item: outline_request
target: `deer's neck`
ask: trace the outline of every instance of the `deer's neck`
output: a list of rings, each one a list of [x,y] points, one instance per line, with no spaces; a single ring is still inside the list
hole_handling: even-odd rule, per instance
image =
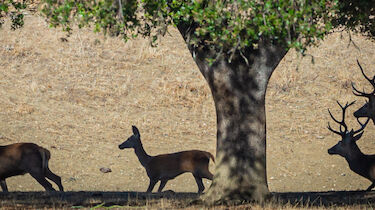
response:
[[[147,166],[151,158],[151,156],[147,154],[145,150],[144,149],[142,144],[138,144],[140,145],[134,148],[135,149],[135,153],[139,160],[142,166],[145,167]]]
[[[345,157],[346,159],[349,163],[352,162],[356,162],[364,158],[365,156],[360,150],[357,145],[353,146],[352,146],[350,151],[349,151]]]
[[[368,169],[369,169],[367,165],[367,156],[361,152],[359,148],[355,146],[345,158],[347,161],[349,165],[350,169],[359,174],[365,177],[369,176],[368,175]]]

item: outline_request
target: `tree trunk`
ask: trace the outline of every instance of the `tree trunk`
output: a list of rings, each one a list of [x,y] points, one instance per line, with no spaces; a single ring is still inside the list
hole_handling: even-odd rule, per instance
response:
[[[215,104],[217,117],[217,159],[214,179],[211,186],[208,191],[203,197],[207,202],[212,203],[219,201],[252,201],[263,202],[269,193],[266,175],[266,127],[265,104],[265,95],[268,82],[272,73],[282,58],[285,54],[285,50],[270,45],[266,46],[259,45],[259,50],[254,51],[248,56],[249,66],[239,54],[230,64],[225,58],[217,61],[214,65],[210,66],[198,55],[195,60],[208,83],[212,92]]]
[[[219,202],[237,202],[250,201],[263,202],[269,194],[266,173],[266,127],[265,104],[265,95],[268,82],[272,73],[287,51],[282,47],[264,42],[260,42],[257,49],[246,49],[244,54],[236,53],[232,58],[230,64],[228,60],[229,55],[223,53],[219,56],[212,50],[208,47],[196,47],[188,44],[189,49],[202,74],[203,74],[209,85],[214,99],[217,117],[217,141],[216,168],[214,178],[210,188],[201,198],[206,202],[212,204]],[[211,65],[207,62],[207,58],[216,58],[216,61]],[[180,30],[186,41],[186,32]]]

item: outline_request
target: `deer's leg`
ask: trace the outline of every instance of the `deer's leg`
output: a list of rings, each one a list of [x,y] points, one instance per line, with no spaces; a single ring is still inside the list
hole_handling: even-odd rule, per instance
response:
[[[37,180],[39,184],[40,184],[44,187],[46,191],[55,191],[55,189],[53,188],[51,183],[47,181],[44,175],[45,174],[40,171],[33,171],[29,172],[32,177]]]
[[[8,192],[7,184],[6,183],[5,179],[1,179],[0,182],[1,187],[3,192]]]
[[[150,193],[150,191],[151,193],[155,185],[158,181],[159,180],[151,179],[150,178],[150,182],[148,188],[146,192]]]
[[[46,174],[45,174],[47,178],[54,182],[58,185],[60,191],[64,191],[64,189],[61,182],[61,177],[55,174],[52,171],[51,172],[49,168],[46,169]]]
[[[374,182],[365,190],[367,191],[371,191],[371,189],[375,187],[375,182]]]
[[[201,177],[195,174],[193,174],[195,179],[198,186],[198,192],[199,194],[203,192],[205,188],[203,184],[202,179]]]
[[[159,185],[158,192],[159,192],[163,191],[162,190],[165,186],[168,180],[161,180],[160,187]]]

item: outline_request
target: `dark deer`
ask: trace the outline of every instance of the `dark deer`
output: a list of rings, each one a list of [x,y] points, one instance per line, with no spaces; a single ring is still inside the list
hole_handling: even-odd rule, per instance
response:
[[[356,111],[355,110],[354,115],[357,119],[358,118],[366,117],[372,119],[372,120],[375,125],[375,76],[371,79],[364,73],[363,69],[360,64],[358,60],[357,59],[357,63],[365,79],[369,81],[373,88],[373,91],[369,93],[365,93],[364,91],[359,91],[359,90],[355,88],[354,84],[352,82],[353,94],[357,96],[364,97],[368,98],[368,101],[360,108]]]
[[[5,179],[12,176],[23,175],[28,173],[34,178],[44,187],[46,191],[54,191],[54,189],[50,183],[46,180],[46,177],[54,182],[58,185],[60,191],[63,191],[63,187],[61,183],[61,178],[49,170],[48,163],[50,157],[50,153],[48,150],[33,143],[16,143],[4,146],[0,146],[0,184],[3,192],[8,192],[7,185]]]
[[[328,129],[334,133],[340,135],[341,139],[338,143],[328,150],[328,153],[331,155],[337,154],[345,158],[348,163],[351,170],[356,173],[366,178],[373,183],[366,189],[369,191],[375,186],[375,155],[366,155],[362,153],[356,143],[356,141],[360,139],[364,131],[363,131],[369,121],[369,117],[363,125],[357,117],[357,120],[361,127],[357,130],[348,131],[348,128],[345,122],[345,110],[355,102],[353,102],[344,106],[337,102],[342,110],[342,121],[336,120],[328,109],[330,115],[333,120],[340,125],[340,131],[333,130],[328,122]]]
[[[162,191],[168,181],[183,173],[188,172],[192,173],[198,186],[198,193],[203,192],[205,188],[202,181],[202,178],[212,180],[213,176],[208,169],[210,157],[214,162],[214,158],[212,154],[208,152],[196,150],[184,151],[175,153],[152,156],[148,155],[143,148],[138,129],[134,126],[132,126],[133,134],[125,141],[119,145],[119,149],[134,148],[136,154],[140,162],[145,169],[150,180],[147,192],[152,192],[155,185],[160,179],[161,182],[157,192]]]

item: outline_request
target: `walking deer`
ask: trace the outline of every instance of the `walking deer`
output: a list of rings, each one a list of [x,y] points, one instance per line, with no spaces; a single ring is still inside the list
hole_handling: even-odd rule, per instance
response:
[[[357,119],[358,118],[366,117],[372,119],[372,120],[375,125],[375,76],[371,79],[365,74],[358,60],[357,59],[357,63],[365,79],[369,81],[373,88],[373,91],[369,93],[365,93],[364,91],[359,91],[359,90],[355,88],[354,84],[352,82],[353,94],[357,96],[364,97],[368,98],[368,101],[360,108],[356,111],[355,110],[354,115]]]
[[[33,143],[16,143],[4,146],[0,146],[0,184],[3,192],[8,192],[7,185],[5,179],[12,176],[21,175],[28,173],[40,183],[44,187],[46,191],[54,191],[54,189],[50,183],[46,180],[46,177],[54,182],[58,185],[60,191],[63,191],[63,187],[61,183],[61,178],[49,170],[48,163],[50,157],[50,153],[48,150]]]
[[[357,117],[357,120],[361,127],[357,130],[354,130],[348,131],[348,128],[345,122],[345,110],[355,102],[353,102],[344,106],[337,102],[342,110],[342,121],[338,121],[338,120],[334,118],[329,109],[328,110],[331,117],[334,121],[340,125],[340,131],[333,130],[328,122],[328,129],[334,133],[340,135],[341,139],[338,143],[328,150],[328,153],[331,155],[337,154],[345,158],[348,163],[351,170],[361,176],[366,178],[373,183],[367,188],[367,191],[371,190],[375,185],[375,155],[366,155],[362,153],[356,143],[362,136],[365,128],[369,121],[369,117],[363,125]]]
[[[150,180],[147,192],[152,192],[155,185],[160,179],[161,182],[157,192],[162,191],[168,181],[183,173],[188,172],[192,173],[198,186],[198,193],[202,193],[205,188],[202,181],[202,178],[212,180],[213,176],[208,169],[210,157],[214,162],[214,158],[212,154],[208,152],[196,150],[184,151],[175,153],[158,155],[156,156],[151,156],[146,153],[142,145],[139,131],[136,126],[132,126],[133,134],[125,141],[119,145],[119,149],[134,148],[136,154],[141,164],[145,169]]]

